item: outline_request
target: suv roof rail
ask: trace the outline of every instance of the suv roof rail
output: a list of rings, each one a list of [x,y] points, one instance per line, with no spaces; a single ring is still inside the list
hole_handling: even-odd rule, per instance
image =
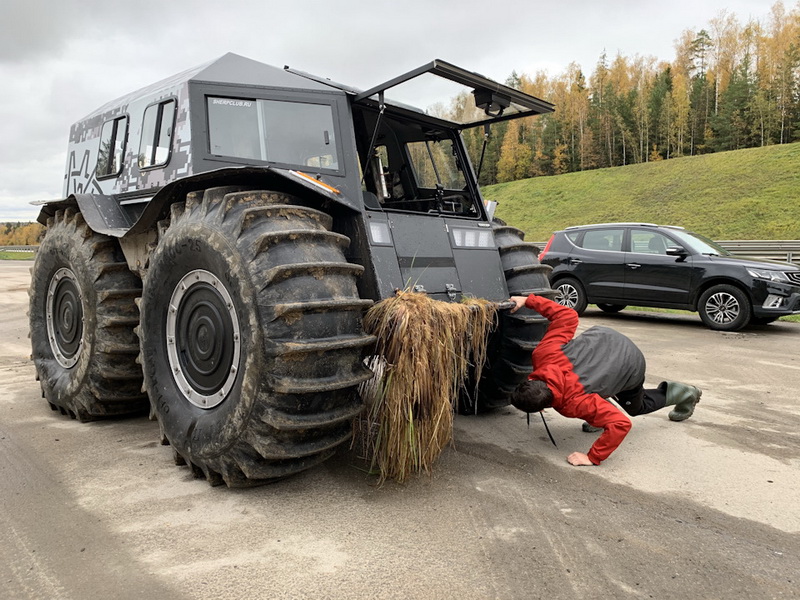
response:
[[[569,226],[563,229],[568,230],[595,227],[620,226],[634,226],[657,227],[680,230],[684,230],[685,228],[680,226],[664,225],[660,225],[652,223],[640,222],[612,222],[608,223],[589,224],[574,226]]]

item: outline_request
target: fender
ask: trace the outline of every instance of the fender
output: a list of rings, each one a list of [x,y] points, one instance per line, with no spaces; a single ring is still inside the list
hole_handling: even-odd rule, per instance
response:
[[[76,204],[90,229],[98,233],[118,238],[142,234],[153,228],[156,223],[168,215],[170,205],[183,199],[189,192],[214,186],[229,185],[245,185],[252,188],[270,189],[307,197],[309,192],[323,205],[333,203],[359,213],[361,209],[360,201],[348,197],[345,193],[316,176],[299,171],[269,167],[230,167],[201,173],[172,182],[160,188],[154,188],[155,193],[137,219],[119,201],[127,196],[98,194],[73,194],[62,200],[45,203],[36,220],[43,224],[58,211]]]

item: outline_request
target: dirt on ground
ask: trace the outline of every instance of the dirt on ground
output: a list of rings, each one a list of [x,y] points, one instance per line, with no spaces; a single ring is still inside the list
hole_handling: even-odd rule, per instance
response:
[[[669,421],[665,411],[633,419],[633,429],[619,449],[600,467],[571,467],[564,458],[574,450],[587,451],[596,435],[581,432],[581,423],[547,411],[546,417],[558,447],[552,446],[541,423],[509,408],[479,417],[456,417],[454,446],[443,454],[430,475],[378,487],[345,447],[324,465],[272,485],[243,491],[211,486],[173,463],[170,447],[160,445],[157,424],[144,417],[82,424],[50,410],[35,379],[27,333],[28,263],[0,261],[0,543],[0,597],[12,599],[47,599],[402,598],[522,599],[671,598],[797,598],[800,587],[800,420],[800,324],[780,322],[731,334],[706,330],[697,316],[626,312],[611,316],[590,308],[581,319],[581,329],[600,324],[615,327],[638,343],[648,359],[648,383],[677,379],[701,386],[705,392],[693,418],[680,424]]]

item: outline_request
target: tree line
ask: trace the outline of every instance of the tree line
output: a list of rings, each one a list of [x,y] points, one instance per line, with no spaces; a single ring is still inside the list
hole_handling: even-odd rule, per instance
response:
[[[45,229],[41,224],[37,223],[8,222],[6,223],[0,223],[0,246],[19,246],[38,245],[41,241]]]
[[[555,113],[538,117],[514,120],[494,125],[484,151],[484,129],[474,127],[463,134],[475,165],[484,152],[480,183],[485,185],[544,175],[551,175],[730,150],[800,141],[800,5],[788,12],[782,2],[775,3],[764,23],[752,20],[742,24],[734,14],[722,12],[701,30],[685,30],[675,43],[675,58],[670,62],[659,62],[654,58],[601,55],[589,78],[575,62],[557,77],[540,72],[532,76],[512,73],[506,84],[555,104]],[[454,117],[466,109],[466,99],[458,98],[444,111]]]

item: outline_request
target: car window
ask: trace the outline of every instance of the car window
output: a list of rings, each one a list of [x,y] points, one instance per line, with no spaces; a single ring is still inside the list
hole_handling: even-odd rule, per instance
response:
[[[666,255],[666,249],[671,246],[676,246],[675,242],[658,232],[650,230],[643,230],[635,229],[631,231],[631,252],[637,253]]]
[[[622,246],[622,241],[624,229],[598,229],[596,230],[587,230],[584,235],[582,246],[585,249],[593,250],[620,251]]]
[[[730,252],[711,240],[699,234],[682,230],[677,230],[672,233],[680,239],[683,245],[693,250],[697,253],[701,254],[725,256],[731,256]]]

